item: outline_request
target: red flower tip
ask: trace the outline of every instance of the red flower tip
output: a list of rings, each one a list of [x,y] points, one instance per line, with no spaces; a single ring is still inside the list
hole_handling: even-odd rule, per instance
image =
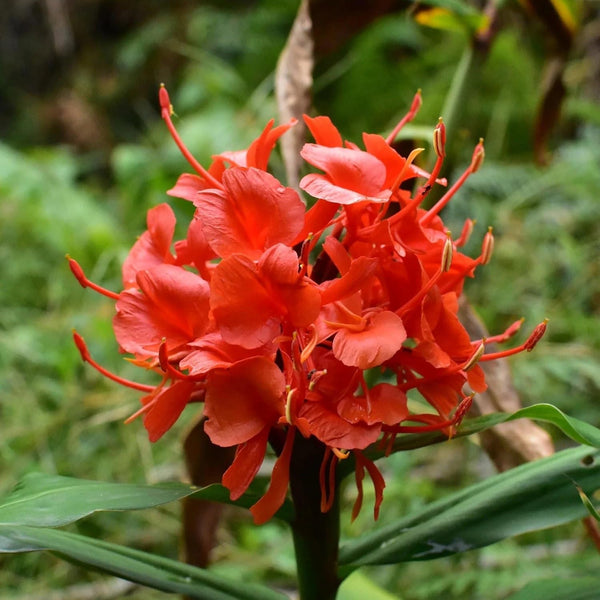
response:
[[[482,164],[485,156],[485,152],[483,142],[483,138],[480,138],[479,142],[476,146],[473,153],[470,168],[471,172],[474,173],[478,171]]]
[[[80,353],[81,357],[84,362],[90,362],[90,355],[84,340],[74,329],[73,331],[73,337],[75,344],[77,348]]]
[[[470,237],[473,231],[476,220],[466,219],[462,229],[460,237],[454,242],[457,247],[462,247],[466,244]]]
[[[115,300],[119,298],[119,294],[115,293],[94,283],[87,278],[83,270],[77,261],[73,259],[67,253],[66,257],[68,261],[70,269],[77,280],[83,288],[90,288],[99,293],[105,296]]]
[[[164,84],[161,82],[159,90],[159,103],[162,110],[166,110],[169,116],[173,113],[173,109],[172,105],[170,101],[169,95]]]
[[[409,113],[412,119],[414,117],[420,108],[422,104],[422,95],[420,87],[415,94],[413,99]]]
[[[441,116],[434,130],[433,137],[433,144],[434,150],[438,158],[442,158],[445,157],[446,131],[446,129]]]
[[[482,250],[481,255],[479,260],[480,264],[484,265],[489,263],[491,259],[493,253],[494,245],[494,237],[492,231],[492,227],[489,227],[487,232],[484,237],[482,244]]]
[[[539,324],[538,324],[524,344],[524,349],[529,352],[532,351],[536,344],[538,343],[545,333],[547,327],[548,319],[546,318]]]
[[[87,283],[87,279],[79,263],[68,254],[65,255],[68,261],[70,269],[77,280],[80,284],[84,288],[88,287]]]

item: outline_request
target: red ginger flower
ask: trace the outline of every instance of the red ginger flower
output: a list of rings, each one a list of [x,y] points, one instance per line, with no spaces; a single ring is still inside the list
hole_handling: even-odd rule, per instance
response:
[[[274,515],[286,497],[294,441],[299,435],[317,439],[324,449],[320,472],[323,511],[334,502],[336,463],[354,452],[358,493],[352,517],[361,509],[363,473],[368,472],[376,488],[375,516],[383,496],[384,478],[362,451],[382,438],[389,444],[398,433],[440,430],[451,435],[472,402],[465,389],[485,390],[485,375],[477,363],[532,348],[546,330],[543,322],[523,345],[500,353],[485,353],[486,343],[504,341],[517,331],[519,322],[491,339],[472,341],[457,317],[458,299],[465,278],[490,259],[493,242],[491,231],[484,238],[481,255],[473,260],[459,252],[470,227],[454,242],[438,213],[482,162],[484,146],[477,144],[470,166],[430,211],[419,207],[439,175],[445,151],[445,129],[441,120],[434,130],[435,167],[428,174],[413,164],[420,149],[403,158],[390,145],[402,124],[413,118],[421,101],[418,93],[407,116],[387,139],[373,134],[363,134],[364,150],[346,141],[327,117],[304,118],[317,143],[306,144],[301,153],[307,162],[324,172],[305,175],[300,187],[317,199],[308,211],[298,194],[267,172],[269,156],[277,140],[294,122],[275,127],[271,121],[246,151],[222,152],[206,170],[191,155],[173,127],[168,93],[160,88],[161,115],[195,174],[183,174],[169,194],[195,203],[196,211],[184,239],[173,242],[176,217],[165,203],[147,212],[148,230],[136,241],[123,266],[123,291],[117,294],[90,282],[74,259],[68,261],[78,281],[116,301],[114,331],[122,351],[133,354],[133,362],[161,374],[156,387],[126,381],[94,362],[79,334],[73,334],[83,359],[111,379],[144,393],[141,407],[129,420],[141,414],[152,442],[164,435],[191,401],[204,403],[205,429],[214,444],[237,447],[234,459],[222,480],[234,499],[241,497],[257,473],[271,440],[278,455],[267,492],[251,509],[256,522],[264,522]],[[409,414],[406,393],[416,389],[431,406],[433,413]],[[426,178],[413,195],[399,186],[410,178]],[[377,368],[387,376],[368,385],[364,372]]]

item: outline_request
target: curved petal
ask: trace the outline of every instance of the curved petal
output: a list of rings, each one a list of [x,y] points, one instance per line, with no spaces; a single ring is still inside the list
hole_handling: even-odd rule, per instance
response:
[[[275,425],[285,411],[285,378],[280,369],[267,357],[254,357],[236,363],[227,368],[214,370],[208,373],[204,413],[208,419],[204,429],[214,443],[221,446],[232,446],[246,442],[261,432],[265,427]]]
[[[361,369],[367,369],[380,365],[394,356],[400,349],[407,336],[402,320],[399,316],[390,311],[382,311],[367,320],[367,326],[361,331],[354,331],[350,329],[340,329],[335,336],[332,348],[335,356],[346,365],[355,366]]]
[[[206,190],[199,193],[195,205],[200,211],[204,233],[209,244],[219,256],[226,257],[236,253],[240,253],[257,260],[265,249],[278,243],[286,244],[292,241],[303,227],[305,207],[297,192],[284,186],[270,174],[255,168],[229,168],[223,174],[224,190]]]
[[[245,492],[257,473],[264,459],[267,446],[268,438],[270,427],[265,427],[256,435],[245,443],[241,444],[237,447],[235,457],[232,463],[222,476],[222,484],[230,490],[230,497],[232,501],[237,500]]]
[[[170,250],[175,228],[176,220],[173,210],[168,204],[164,203],[149,210],[147,214],[147,231],[142,234],[130,251],[122,266],[122,276],[124,288],[136,287],[136,275],[139,271],[151,268],[164,263],[168,264],[175,262]]]

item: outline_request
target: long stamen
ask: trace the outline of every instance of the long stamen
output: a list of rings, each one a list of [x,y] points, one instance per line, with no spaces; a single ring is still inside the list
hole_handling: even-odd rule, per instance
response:
[[[391,145],[398,134],[405,124],[413,120],[422,104],[422,98],[420,89],[418,89],[414,97],[410,108],[406,115],[403,117],[386,139],[386,144]]]
[[[486,344],[495,343],[502,343],[508,340],[518,332],[524,321],[524,318],[521,318],[510,325],[503,333],[493,336],[486,337],[485,339],[477,340],[471,343],[476,344],[483,342]]]
[[[537,325],[524,343],[514,348],[493,353],[485,354],[479,358],[479,362],[494,360],[516,354],[525,351],[530,352],[544,335],[547,327],[548,319],[544,319],[544,321]]]
[[[472,159],[470,164],[460,177],[455,183],[442,197],[420,220],[421,225],[428,225],[435,215],[437,215],[448,203],[454,195],[472,173],[475,173],[480,167],[482,163],[484,154],[483,145],[483,141],[481,138],[473,153]]]
[[[173,112],[173,108],[170,102],[169,96],[164,84],[161,84],[159,91],[159,101],[161,109],[161,115],[166,124],[173,139],[186,159],[195,171],[218,189],[224,189],[224,186],[201,165],[193,156],[187,148],[177,132],[171,118]]]
[[[94,283],[87,278],[83,270],[77,261],[72,258],[67,254],[66,257],[68,261],[70,269],[77,280],[83,288],[90,288],[99,293],[114,300],[119,300],[119,294],[105,288]]]
[[[91,356],[83,338],[74,330],[73,333],[73,337],[75,344],[79,351],[83,361],[88,363],[100,373],[109,379],[127,387],[143,392],[150,393],[155,390],[155,386],[151,386],[138,383],[125,379],[109,371],[97,363]]]

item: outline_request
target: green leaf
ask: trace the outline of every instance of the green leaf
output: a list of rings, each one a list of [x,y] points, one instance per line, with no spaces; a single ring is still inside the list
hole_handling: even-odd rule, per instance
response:
[[[551,457],[525,464],[476,484],[429,505],[416,513],[361,538],[347,543],[341,548],[339,564],[354,566],[373,564],[385,564],[437,558],[485,546],[515,535],[562,524],[586,516],[586,510],[579,497],[574,482],[588,494],[600,487],[600,451],[585,447],[562,451]]]
[[[600,588],[600,578],[594,577],[582,577],[575,579],[563,579],[565,578],[547,579],[528,583],[522,590],[510,596],[505,600],[597,600]]]
[[[524,418],[547,422],[557,427],[565,434],[579,444],[600,447],[600,429],[578,419],[570,417],[551,404],[540,403],[519,410],[514,413],[494,413],[464,420],[454,437],[456,438],[469,436],[486,430],[501,423]],[[415,449],[447,441],[448,437],[440,432],[428,432],[430,433],[398,435],[393,445],[392,452]],[[367,453],[370,458],[375,459],[384,456],[383,450],[373,449]]]
[[[284,600],[284,596],[265,587],[243,582],[236,582],[211,573],[206,570],[137,550],[54,529],[26,526],[0,525],[0,544],[3,549],[49,550],[70,561],[166,592],[183,594],[204,600]]]
[[[135,510],[149,508],[177,500],[191,494],[195,489],[187,485],[178,483],[155,485],[139,485],[102,482],[36,473],[27,475],[4,500],[0,505],[0,524],[4,525],[13,524],[52,527],[64,525],[78,520],[97,511]]]
[[[0,504],[0,525],[27,525],[43,527],[56,527],[71,523],[98,511],[117,511],[147,509],[181,499],[187,496],[224,503],[233,504],[247,508],[253,505],[262,494],[251,486],[248,492],[234,502],[230,500],[228,491],[223,485],[215,484],[200,488],[177,482],[151,485],[143,485],[101,482],[60,476],[33,473],[26,476]],[[289,499],[275,515],[288,522],[293,519],[293,508]],[[4,551],[0,542],[0,552]]]

